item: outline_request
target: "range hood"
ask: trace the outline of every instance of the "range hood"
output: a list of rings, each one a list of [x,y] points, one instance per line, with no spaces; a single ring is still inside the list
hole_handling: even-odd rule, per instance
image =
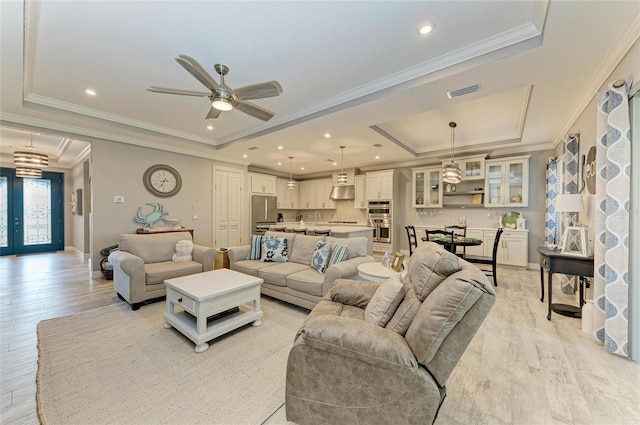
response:
[[[351,200],[355,199],[355,185],[336,185],[332,187],[332,189],[329,198],[333,200]]]

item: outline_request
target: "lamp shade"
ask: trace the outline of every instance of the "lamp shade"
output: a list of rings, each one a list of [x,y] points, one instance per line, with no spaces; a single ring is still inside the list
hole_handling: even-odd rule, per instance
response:
[[[562,194],[557,196],[556,201],[556,211],[561,212],[584,212],[584,204],[582,199],[582,195],[578,194]]]
[[[457,184],[461,182],[462,174],[461,170],[456,163],[452,161],[446,165],[443,169],[442,173],[443,181],[446,183]]]
[[[38,153],[33,150],[27,151],[14,151],[14,164],[18,166],[31,167],[48,167],[49,161],[47,155]]]
[[[16,177],[29,178],[41,178],[42,176],[42,170],[37,168],[20,167],[16,167]]]

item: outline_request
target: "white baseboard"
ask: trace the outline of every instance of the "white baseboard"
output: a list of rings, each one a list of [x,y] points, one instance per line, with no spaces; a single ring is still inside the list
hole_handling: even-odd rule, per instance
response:
[[[91,278],[94,279],[99,279],[104,277],[101,271],[92,271],[91,274]]]

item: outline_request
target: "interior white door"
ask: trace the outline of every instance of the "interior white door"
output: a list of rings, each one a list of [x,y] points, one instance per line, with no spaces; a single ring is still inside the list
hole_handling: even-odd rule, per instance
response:
[[[214,243],[214,247],[225,247],[241,245],[241,237],[242,233],[241,224],[241,218],[243,217],[242,196],[243,178],[241,172],[233,170],[216,169],[214,176],[215,181],[214,188],[214,230],[215,228]]]
[[[228,237],[228,241],[224,247],[235,246],[241,245],[241,217],[243,216],[242,201],[241,195],[242,193],[242,174],[239,172],[229,172],[228,185],[228,218],[227,218],[229,226]]]

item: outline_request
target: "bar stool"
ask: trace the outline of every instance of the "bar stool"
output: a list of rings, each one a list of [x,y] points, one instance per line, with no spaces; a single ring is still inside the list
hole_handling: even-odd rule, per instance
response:
[[[293,229],[294,233],[298,234],[302,234],[306,235],[307,233],[307,228],[295,228]]]
[[[314,230],[315,235],[317,236],[319,235],[330,236],[331,232],[331,230],[329,229],[320,229],[318,230]]]
[[[274,231],[282,232],[286,232],[287,228],[286,226],[280,225],[281,226],[276,225],[275,227],[274,225]]]

